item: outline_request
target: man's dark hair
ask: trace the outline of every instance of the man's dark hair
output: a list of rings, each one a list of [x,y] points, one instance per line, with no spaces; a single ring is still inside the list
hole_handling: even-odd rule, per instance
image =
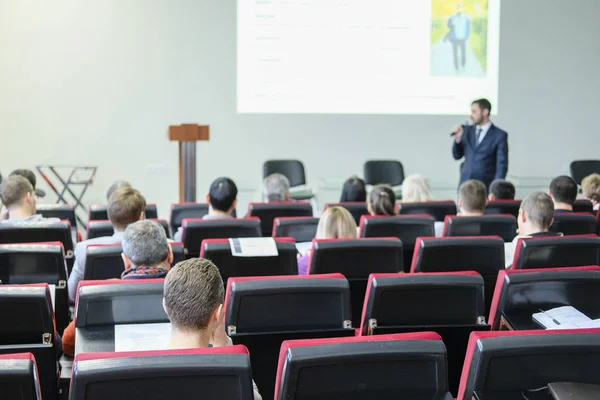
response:
[[[496,200],[514,200],[516,191],[515,187],[512,183],[507,181],[503,179],[495,179],[491,184],[489,190],[490,193],[493,194]]]
[[[231,178],[221,177],[213,181],[210,187],[209,194],[209,202],[214,210],[225,212],[229,211],[237,197],[238,191],[237,187]]]
[[[478,99],[472,102],[472,104],[478,104],[478,105],[482,111],[487,109],[489,112],[489,114],[491,114],[492,106],[489,100],[482,98],[483,99]]]
[[[36,185],[36,177],[34,173],[30,170],[26,169],[18,169],[13,171],[12,171],[9,176],[21,176],[25,178],[29,181],[35,191]]]
[[[343,186],[340,202],[366,202],[366,188],[365,181],[355,176],[353,176],[346,180]]]
[[[574,205],[577,195],[577,190],[578,192],[577,184],[571,177],[563,175],[553,179],[550,185],[550,192],[555,202],[561,203],[565,203],[570,205]]]
[[[369,202],[371,204],[372,210],[374,215],[385,215],[390,216],[395,215],[395,211],[396,199],[395,194],[391,187],[387,185],[378,185],[373,188],[370,195]]]

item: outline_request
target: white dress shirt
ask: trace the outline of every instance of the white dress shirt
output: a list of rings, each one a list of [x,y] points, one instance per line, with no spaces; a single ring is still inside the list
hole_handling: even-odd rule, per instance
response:
[[[481,125],[476,126],[476,131],[475,131],[477,134],[477,130],[481,129],[481,133],[478,141],[477,144],[478,145],[482,142],[489,130],[490,130],[492,123],[491,121],[488,121],[488,123]]]

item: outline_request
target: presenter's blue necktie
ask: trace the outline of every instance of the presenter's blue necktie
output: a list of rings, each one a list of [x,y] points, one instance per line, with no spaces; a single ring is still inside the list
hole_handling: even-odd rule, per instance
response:
[[[482,128],[478,127],[476,130],[476,145],[477,147],[480,143],[480,141],[482,130]]]

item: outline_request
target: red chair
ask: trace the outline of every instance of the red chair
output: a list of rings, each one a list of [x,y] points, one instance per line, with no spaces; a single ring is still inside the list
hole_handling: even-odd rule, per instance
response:
[[[272,236],[273,226],[274,219],[278,217],[313,217],[313,212],[312,205],[308,202],[300,201],[295,202],[281,202],[259,203],[250,203],[248,206],[247,217],[256,217],[260,219],[262,236],[264,237],[268,237]]]
[[[565,235],[574,235],[597,234],[597,225],[595,216],[587,212],[555,213],[553,222],[549,229],[552,232],[561,233]]]
[[[443,236],[447,237],[468,236],[500,236],[506,242],[511,242],[517,234],[517,220],[513,215],[503,215],[464,216],[453,216],[449,215],[445,217],[444,225]]]
[[[457,210],[456,203],[451,200],[447,200],[443,201],[414,202],[398,202],[396,206],[396,214],[427,214],[432,216],[437,221],[443,222],[446,215],[453,215],[457,214]]]
[[[18,353],[14,354],[0,354],[0,392],[3,398],[14,400],[41,400],[41,391],[40,384],[35,357],[30,353]]]
[[[600,238],[596,235],[575,235],[566,237],[542,237],[520,238],[517,242],[511,269],[532,269],[564,267],[595,265],[600,265]]]
[[[298,243],[311,241],[315,238],[319,221],[319,218],[309,217],[278,217],[273,220],[272,237],[291,237]]]
[[[521,204],[521,200],[495,200],[487,203],[484,213],[488,215],[508,214],[517,217],[520,209]]]

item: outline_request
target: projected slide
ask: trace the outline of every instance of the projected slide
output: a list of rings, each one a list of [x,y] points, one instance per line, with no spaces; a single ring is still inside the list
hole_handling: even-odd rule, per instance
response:
[[[467,114],[471,100],[488,97],[497,113],[500,0],[238,0],[237,65],[237,105],[239,113],[304,113]]]

